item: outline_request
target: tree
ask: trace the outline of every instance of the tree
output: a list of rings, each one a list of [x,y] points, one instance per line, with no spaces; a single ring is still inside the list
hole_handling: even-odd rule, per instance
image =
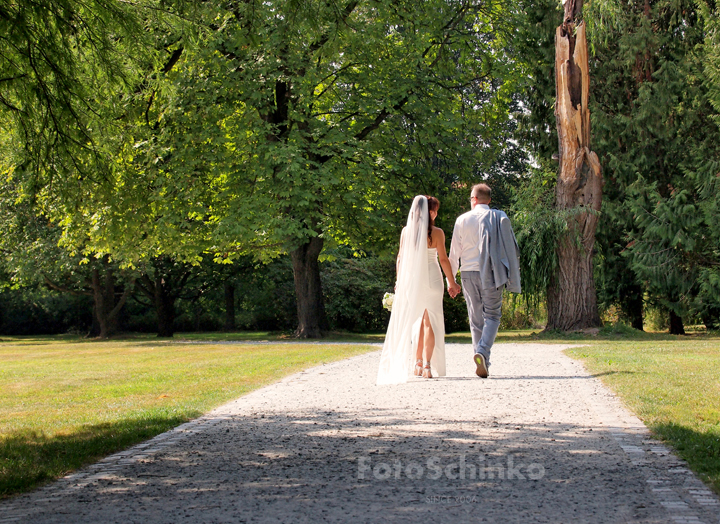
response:
[[[555,72],[557,95],[555,109],[559,146],[559,171],[556,188],[556,206],[560,211],[573,210],[572,216],[568,216],[568,230],[561,238],[558,248],[558,267],[549,287],[547,298],[548,318],[547,329],[576,330],[600,325],[593,271],[593,251],[599,211],[601,207],[603,178],[598,157],[590,148],[590,113],[589,109],[590,83],[585,22],[576,23],[582,12],[583,0],[568,0],[564,5],[564,22],[556,29],[556,49]]]
[[[585,22],[580,22],[582,2],[563,2],[564,10],[558,11],[559,3],[551,0],[537,2],[521,2],[515,23],[517,31],[513,40],[514,49],[522,61],[524,76],[518,87],[523,109],[518,115],[517,140],[531,153],[536,165],[525,172],[525,182],[514,190],[513,221],[520,248],[523,294],[534,306],[545,300],[548,308],[548,329],[573,330],[599,325],[593,270],[595,232],[601,198],[602,177],[596,155],[590,149],[590,90],[587,49],[585,38]],[[564,21],[558,28],[557,20]]]
[[[602,154],[611,188],[606,192],[601,226],[603,269],[611,278],[606,279],[608,291],[621,302],[642,293],[653,304],[668,311],[671,333],[683,333],[683,317],[700,316],[712,324],[718,302],[712,283],[717,254],[716,191],[720,137],[717,120],[718,106],[713,107],[713,92],[716,88],[712,73],[714,43],[712,11],[692,2],[647,1],[633,4],[593,3],[586,19],[593,21],[591,33],[597,59],[593,64],[594,77],[599,79],[595,87],[594,127],[596,143]]]
[[[155,308],[158,324],[157,337],[172,337],[174,333],[174,323],[176,316],[176,302],[180,299],[197,299],[204,290],[208,287],[208,283],[204,281],[202,268],[175,260],[168,256],[160,256],[155,258],[147,264],[142,274],[136,282],[136,288],[149,299],[149,303],[142,302],[139,298],[135,297],[139,302]]]
[[[68,230],[91,233],[94,249],[130,260],[169,253],[181,260],[197,261],[203,252],[233,258],[249,252],[266,259],[283,252],[289,252],[293,262],[300,337],[317,337],[325,324],[318,258],[329,239],[345,242],[396,235],[410,195],[447,184],[435,172],[425,169],[435,157],[465,171],[459,177],[470,179],[477,165],[490,164],[503,148],[496,145],[497,135],[506,136],[507,109],[513,88],[513,64],[503,51],[502,4],[494,1],[429,0],[424,2],[249,2],[234,4],[205,4],[200,24],[205,27],[196,46],[183,48],[182,56],[149,90],[116,163],[111,182],[94,192],[94,199],[62,211]]]
[[[0,198],[0,222],[3,232],[0,242],[1,265],[10,275],[15,284],[25,286],[42,285],[59,292],[93,297],[94,324],[98,327],[92,334],[106,339],[117,332],[119,315],[132,289],[133,277],[125,271],[120,271],[117,263],[113,263],[108,255],[100,258],[83,254],[77,248],[74,253],[60,246],[61,229],[50,222],[27,203],[13,203],[9,197],[14,191],[3,191],[4,196]]]
[[[118,2],[112,0],[41,0],[34,2],[9,2],[0,7],[0,127],[0,168],[5,188],[11,190],[5,203],[25,205],[22,215],[28,221],[17,230],[20,237],[5,238],[6,249],[16,263],[13,270],[20,274],[19,266],[28,265],[21,255],[32,249],[35,276],[43,273],[45,283],[56,290],[93,295],[101,336],[110,336],[116,330],[117,316],[132,287],[116,293],[118,266],[110,261],[108,252],[95,255],[87,243],[87,235],[80,234],[71,240],[65,237],[62,225],[66,209],[77,209],[80,202],[92,197],[93,191],[110,178],[118,145],[124,139],[123,128],[136,97],[149,85],[148,75],[164,52],[164,38],[176,30],[169,21],[177,22],[184,3],[178,0],[169,5],[153,0]],[[70,285],[59,284],[58,274],[73,275]],[[31,228],[38,237],[28,237]],[[68,250],[58,247],[60,240]]]
[[[108,108],[107,100],[123,88],[131,75],[133,61],[145,52],[145,34],[139,7],[151,7],[153,2],[141,0],[135,4],[105,0],[40,0],[32,2],[6,2],[0,9],[0,104],[0,126],[9,133],[11,140],[3,141],[1,154],[25,174],[23,189],[31,193],[52,182],[58,191],[69,190],[78,180],[102,177],[107,171],[103,150],[108,133],[115,122],[100,110]]]

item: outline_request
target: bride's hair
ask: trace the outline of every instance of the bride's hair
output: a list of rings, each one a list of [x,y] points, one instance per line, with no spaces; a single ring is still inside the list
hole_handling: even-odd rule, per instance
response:
[[[438,211],[440,203],[438,199],[433,196],[425,195],[428,203],[428,241],[431,242],[432,240],[432,229],[434,225],[434,220],[429,213],[433,211]]]

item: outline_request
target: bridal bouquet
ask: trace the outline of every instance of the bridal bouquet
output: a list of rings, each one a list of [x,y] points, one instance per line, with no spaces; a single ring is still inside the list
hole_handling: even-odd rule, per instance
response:
[[[394,296],[396,296],[392,293],[386,292],[383,297],[382,302],[383,307],[389,311],[392,311],[393,301],[394,303]]]

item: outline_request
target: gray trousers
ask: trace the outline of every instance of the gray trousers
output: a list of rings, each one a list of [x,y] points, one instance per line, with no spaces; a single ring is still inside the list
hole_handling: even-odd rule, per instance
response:
[[[504,285],[498,288],[481,289],[480,271],[461,271],[461,279],[463,291],[467,306],[474,352],[483,354],[488,364],[490,359],[491,348],[494,343],[500,324],[502,300]]]

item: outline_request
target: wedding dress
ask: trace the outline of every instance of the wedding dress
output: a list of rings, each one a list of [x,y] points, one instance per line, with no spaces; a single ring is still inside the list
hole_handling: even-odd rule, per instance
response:
[[[413,202],[406,225],[402,232],[398,266],[397,285],[390,320],[381,355],[377,381],[378,385],[406,382],[412,374],[419,340],[419,334],[423,315],[426,310],[435,336],[435,346],[431,360],[432,376],[445,376],[445,362],[443,302],[444,286],[436,249],[427,247],[429,214],[427,199],[423,196],[416,196]]]

